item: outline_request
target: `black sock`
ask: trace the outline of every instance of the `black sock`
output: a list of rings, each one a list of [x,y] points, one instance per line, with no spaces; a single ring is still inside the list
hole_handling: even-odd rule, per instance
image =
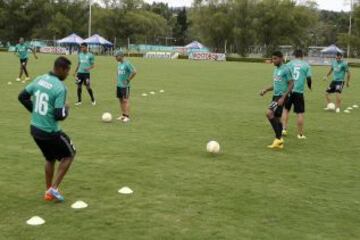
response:
[[[91,101],[94,102],[95,100],[93,94],[93,92],[91,88],[88,88],[87,90],[91,98]]]
[[[80,87],[79,86],[77,90],[78,102],[81,102],[81,100],[82,96],[81,98],[82,92],[82,88]]]
[[[269,119],[269,121],[271,124],[273,128],[275,135],[277,139],[281,139],[282,135],[282,125],[279,119],[275,118],[271,118],[273,119]]]
[[[125,114],[122,114],[123,116],[129,118],[129,115]]]

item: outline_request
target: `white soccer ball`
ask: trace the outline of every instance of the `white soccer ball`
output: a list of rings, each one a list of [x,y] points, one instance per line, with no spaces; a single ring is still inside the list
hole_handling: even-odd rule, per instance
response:
[[[329,103],[327,106],[328,109],[331,110],[335,110],[336,107],[334,103]]]
[[[208,141],[206,148],[207,152],[215,154],[215,153],[219,153],[220,151],[220,144],[218,142],[214,141],[210,141],[209,143]]]
[[[112,114],[107,112],[105,113],[103,113],[102,117],[102,121],[108,123],[112,121]]]

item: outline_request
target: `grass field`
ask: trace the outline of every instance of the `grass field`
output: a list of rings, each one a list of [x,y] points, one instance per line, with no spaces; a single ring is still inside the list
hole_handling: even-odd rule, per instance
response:
[[[322,110],[324,105],[323,93],[327,84],[321,80],[328,68],[314,68],[314,91],[307,94],[306,141],[296,140],[294,115],[291,119],[290,136],[286,138],[286,145],[283,151],[274,152],[265,148],[273,139],[273,133],[264,115],[271,95],[262,98],[257,94],[261,88],[271,84],[272,66],[263,64],[199,62],[183,60],[160,60],[130,59],[139,71],[132,88],[132,122],[125,125],[119,122],[105,124],[100,121],[101,113],[108,111],[117,116],[119,109],[115,98],[114,77],[116,63],[112,57],[98,57],[93,75],[93,86],[97,99],[97,107],[92,107],[85,90],[83,106],[74,107],[76,88],[73,78],[67,78],[71,108],[71,116],[61,126],[71,136],[78,150],[78,155],[61,188],[67,201],[62,204],[46,203],[41,199],[44,191],[43,159],[29,134],[29,115],[17,100],[17,95],[25,86],[14,81],[18,72],[18,59],[11,54],[1,53],[0,122],[1,129],[0,152],[0,239],[34,239],[38,240],[57,239],[68,240],[91,239],[155,239],[218,240],[222,239],[291,240],[345,240],[360,239],[360,168],[359,153],[360,145],[359,110],[348,114],[327,113]],[[359,69],[353,69],[353,84],[344,94],[344,105],[360,104]],[[40,55],[40,60],[31,59],[29,66],[32,77],[49,71],[56,56]],[[222,152],[219,156],[209,156],[205,151],[206,142],[213,139],[221,142]],[[26,225],[25,221],[36,214],[47,220],[45,225],[34,227]],[[90,204],[87,209],[76,211],[70,208],[71,203],[80,199]],[[116,191],[123,186],[128,186],[134,190],[134,194],[129,196],[120,195]],[[145,97],[140,96],[144,92],[157,91],[164,89],[166,93]]]

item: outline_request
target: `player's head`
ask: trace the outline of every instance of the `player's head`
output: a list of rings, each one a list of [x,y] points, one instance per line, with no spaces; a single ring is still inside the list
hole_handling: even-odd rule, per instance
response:
[[[53,68],[54,73],[58,76],[61,81],[65,80],[69,74],[69,72],[71,68],[71,61],[65,57],[63,57],[61,56],[56,59],[54,63],[54,70]]]
[[[272,57],[272,61],[275,66],[280,66],[283,62],[283,55],[281,51],[275,51],[274,53],[273,51]]]
[[[19,39],[19,43],[22,44],[24,43],[24,38],[22,37]]]
[[[336,60],[339,61],[343,58],[343,54],[341,52],[337,52],[336,56]]]
[[[80,48],[81,52],[87,52],[87,47],[88,47],[87,43],[81,43]]]
[[[122,62],[124,58],[124,53],[120,50],[119,50],[115,52],[115,57],[118,62]]]
[[[294,51],[294,54],[295,58],[303,58],[304,55],[302,50],[300,49],[298,49]]]

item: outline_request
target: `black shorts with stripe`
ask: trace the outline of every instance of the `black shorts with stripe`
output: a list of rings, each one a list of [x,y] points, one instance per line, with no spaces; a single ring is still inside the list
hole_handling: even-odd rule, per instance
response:
[[[90,86],[90,81],[91,83],[90,78],[91,80],[90,75],[90,73],[77,73],[76,79],[76,83],[79,85],[85,84],[83,85],[88,86]]]
[[[344,81],[332,81],[326,91],[328,93],[337,93],[341,94],[344,87]]]
[[[34,140],[40,149],[43,155],[47,161],[53,161],[57,160],[60,161],[65,158],[72,158],[75,156],[76,152],[75,148],[71,140],[68,135],[61,131],[55,133],[49,134],[37,128],[32,126],[31,128],[31,132]]]
[[[304,94],[295,92],[292,92],[285,102],[285,109],[289,111],[291,110],[292,106],[293,104],[294,106],[294,112],[298,114],[305,113],[305,105]]]
[[[121,87],[117,87],[117,98],[122,99],[129,99],[130,95],[130,87],[124,87],[126,88]]]
[[[28,58],[23,58],[25,59],[20,59],[20,63],[21,65],[25,64],[26,65],[28,61]]]

